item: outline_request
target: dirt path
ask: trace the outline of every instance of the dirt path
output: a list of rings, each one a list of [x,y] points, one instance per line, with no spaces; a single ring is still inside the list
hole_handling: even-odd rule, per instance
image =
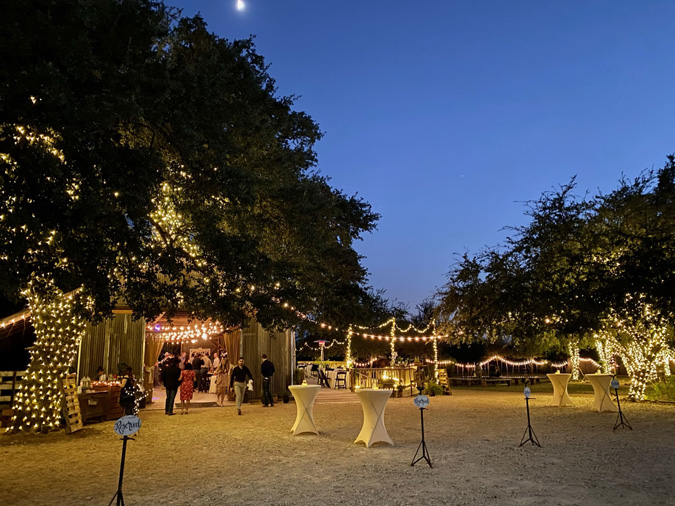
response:
[[[124,487],[126,504],[216,505],[221,504],[254,505],[371,505],[436,504],[461,505],[675,505],[675,407],[650,404],[626,404],[626,414],[635,430],[611,432],[616,415],[591,412],[592,395],[574,395],[575,408],[547,407],[552,395],[538,394],[532,404],[532,422],[543,448],[517,446],[527,423],[521,394],[476,390],[456,390],[452,397],[433,397],[425,418],[427,441],[434,467],[430,470],[423,461],[411,468],[410,463],[419,442],[419,411],[415,409],[410,398],[389,399],[384,420],[395,447],[353,445],[362,421],[361,406],[355,402],[329,403],[320,399],[315,406],[315,421],[322,435],[290,436],[290,428],[295,418],[295,404],[263,408],[259,405],[244,406],[244,416],[237,416],[233,408],[200,408],[186,416],[167,417],[160,411],[142,412],[143,428],[137,440],[129,442]],[[107,505],[117,486],[121,443],[112,430],[113,422],[91,425],[75,435],[0,436],[0,505],[56,504],[63,505]]]

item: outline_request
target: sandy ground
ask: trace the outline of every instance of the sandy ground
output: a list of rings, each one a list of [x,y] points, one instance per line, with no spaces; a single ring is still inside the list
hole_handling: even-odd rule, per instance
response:
[[[435,504],[452,505],[675,505],[675,408],[667,405],[626,404],[625,412],[635,431],[612,431],[616,415],[591,412],[592,395],[574,395],[575,408],[548,407],[552,395],[539,393],[531,403],[533,427],[543,447],[517,447],[527,424],[522,393],[478,389],[455,389],[453,396],[433,397],[425,416],[426,438],[434,468],[429,468],[423,460],[414,467],[409,466],[420,440],[420,415],[410,398],[389,399],[384,420],[395,445],[366,448],[353,443],[362,422],[362,410],[355,396],[347,394],[333,402],[319,397],[315,406],[315,421],[322,435],[290,436],[296,412],[295,404],[280,404],[272,408],[245,404],[243,416],[237,416],[234,408],[196,408],[189,416],[166,416],[160,411],[141,412],[143,427],[138,438],[128,444],[123,496],[127,505],[169,504],[174,505],[371,505]],[[0,436],[0,505],[107,505],[116,490],[122,444],[113,431],[113,422],[91,425],[76,434]]]

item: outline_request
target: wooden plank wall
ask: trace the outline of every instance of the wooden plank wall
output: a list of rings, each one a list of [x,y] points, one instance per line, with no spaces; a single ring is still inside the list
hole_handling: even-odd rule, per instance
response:
[[[258,399],[262,397],[262,376],[260,370],[261,356],[264,352],[275,367],[275,373],[272,380],[271,391],[274,396],[282,395],[290,384],[292,372],[291,359],[291,331],[274,332],[266,331],[255,320],[251,320],[248,326],[243,329],[243,347],[242,354],[246,364],[254,375],[254,398]]]
[[[142,378],[145,337],[145,320],[132,320],[131,314],[117,314],[96,325],[88,324],[80,348],[78,379],[86,376],[90,378],[94,377],[98,367],[102,365],[109,375],[117,374],[118,363],[124,363],[132,367],[135,377]]]

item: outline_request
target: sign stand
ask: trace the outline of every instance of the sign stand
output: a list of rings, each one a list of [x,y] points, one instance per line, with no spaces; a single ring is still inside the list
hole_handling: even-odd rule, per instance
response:
[[[423,413],[429,403],[429,400],[427,396],[421,394],[422,389],[420,387],[420,394],[414,400],[414,404],[420,409],[421,421],[421,431],[422,439],[419,445],[411,463],[412,467],[418,462],[424,459],[426,461],[430,468],[433,468],[428,450],[425,442],[424,425]],[[422,451],[421,457],[417,458],[417,457],[420,452],[420,448]]]
[[[526,386],[524,390],[524,394],[526,402],[526,406],[527,414],[528,425],[524,433],[520,443],[518,447],[521,447],[529,441],[534,445],[541,447],[541,446],[532,428],[530,418],[529,401],[531,393],[530,388]],[[524,437],[529,434],[528,438]]]
[[[626,428],[633,430],[632,426],[630,424],[623,414],[620,403],[619,397],[618,395],[619,381],[614,377],[611,383],[611,387],[615,390],[616,402],[617,400],[618,413],[615,425],[614,424],[613,430],[615,430],[619,427]]]
[[[122,439],[123,441],[123,445],[121,461],[119,480],[118,484],[118,488],[116,492],[113,496],[108,506],[111,506],[117,497],[116,506],[124,506],[124,502],[122,489],[124,470],[127,440],[136,440],[125,435]]]
[[[129,440],[136,440],[128,436],[135,434],[141,428],[141,422],[140,418],[134,415],[129,415],[120,418],[115,424],[114,429],[116,433],[122,437],[123,444],[119,477],[118,488],[116,492],[113,496],[108,506],[111,506],[116,498],[116,506],[124,506],[124,502],[122,489],[125,461],[127,442]]]

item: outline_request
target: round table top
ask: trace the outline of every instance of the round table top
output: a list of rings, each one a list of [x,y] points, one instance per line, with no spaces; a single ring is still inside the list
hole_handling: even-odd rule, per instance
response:
[[[288,388],[292,390],[295,389],[319,389],[322,387],[319,385],[292,385],[288,387]]]

